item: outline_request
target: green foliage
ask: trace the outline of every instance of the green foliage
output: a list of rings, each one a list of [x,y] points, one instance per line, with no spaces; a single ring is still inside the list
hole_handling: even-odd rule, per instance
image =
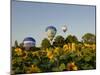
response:
[[[51,45],[49,40],[45,38],[45,39],[42,40],[41,47],[44,49],[49,48]]]
[[[20,48],[23,48],[23,45],[25,44],[21,43],[19,45]]]
[[[64,63],[63,63],[59,66],[59,70],[62,71],[65,69],[66,69],[66,67]]]
[[[77,37],[73,35],[72,37],[72,35],[68,35],[66,39],[65,40],[66,43],[73,43],[71,42],[75,43],[78,43],[78,41]]]
[[[60,36],[57,36],[55,37],[53,45],[57,47],[62,47],[63,46],[65,42],[63,37],[59,35]]]
[[[38,47],[34,47],[36,46],[32,47],[31,46],[30,50],[35,51],[37,51],[41,49]]]
[[[73,70],[78,68],[78,70],[82,70],[95,69],[96,67],[96,51],[91,48],[86,48],[79,50],[74,51],[70,51],[66,53],[67,52],[63,52],[63,49],[60,47],[56,48],[52,48],[52,50],[51,49],[50,47],[49,50],[50,51],[53,51],[51,55],[50,53],[48,57],[47,54],[48,52],[45,50],[40,50],[36,51],[30,50],[28,51],[22,50],[19,48],[17,48],[18,51],[15,50],[17,49],[12,47],[12,53],[13,51],[12,55],[13,53],[12,58],[12,71],[17,74],[22,73],[28,73],[27,71],[29,71],[29,73],[39,72],[52,72],[67,71],[67,68],[71,68],[70,67],[70,66],[68,67],[67,64],[71,62],[75,62],[74,63],[70,65],[75,65],[73,67],[74,69]],[[59,54],[56,55],[55,52],[56,50]],[[33,67],[32,69],[31,65],[35,65],[34,69]],[[50,59],[49,56],[50,58],[52,54],[53,56],[54,57]],[[17,54],[19,53],[22,55]],[[61,49],[62,51],[62,52],[60,51]],[[21,52],[23,53],[20,53]]]
[[[87,34],[83,35],[82,40],[85,44],[86,43],[92,44],[96,42],[96,36],[95,35],[90,33],[85,33]]]
[[[19,47],[17,40],[15,40],[15,45],[14,46],[15,48]]]

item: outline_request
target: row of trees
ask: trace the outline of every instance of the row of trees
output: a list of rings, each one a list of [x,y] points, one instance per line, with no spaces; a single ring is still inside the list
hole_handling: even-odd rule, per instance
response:
[[[53,46],[60,47],[61,47],[65,44],[70,43],[77,43],[75,44],[82,43],[91,44],[95,44],[96,42],[96,36],[95,35],[90,33],[86,33],[83,37],[82,35],[82,40],[80,42],[78,39],[75,35],[68,35],[64,40],[64,37],[60,35],[56,36],[53,43]],[[46,38],[42,40],[41,47],[43,48],[47,48],[51,46],[51,45],[48,39]]]
[[[77,37],[74,35],[68,35],[65,39],[64,37],[60,35],[56,36],[53,42],[52,46],[59,47],[63,47],[64,44],[71,43],[77,43],[75,44],[81,43],[94,44],[96,43],[96,36],[94,34],[90,33],[87,33],[83,35],[81,39],[83,40],[79,41]],[[51,45],[50,41],[46,38],[44,38],[41,43],[41,48],[47,49],[45,48],[51,47]],[[16,48],[17,47],[23,47],[23,43],[18,44],[17,40],[16,39],[14,47]]]

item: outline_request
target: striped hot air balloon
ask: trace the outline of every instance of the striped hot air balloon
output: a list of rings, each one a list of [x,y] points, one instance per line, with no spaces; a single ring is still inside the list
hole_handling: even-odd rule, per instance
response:
[[[30,48],[35,46],[36,42],[34,38],[30,37],[25,37],[27,38],[24,38],[23,42],[23,46],[26,50]]]

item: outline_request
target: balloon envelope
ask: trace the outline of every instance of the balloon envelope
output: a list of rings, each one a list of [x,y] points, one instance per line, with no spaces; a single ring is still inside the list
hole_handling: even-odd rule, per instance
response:
[[[57,31],[55,27],[53,26],[48,26],[45,31],[46,31],[47,35],[49,40],[52,41]]]
[[[25,48],[29,48],[35,46],[36,42],[34,38],[30,37],[26,37],[23,41],[23,42]]]
[[[67,30],[67,26],[65,24],[62,28],[63,32],[66,32]]]

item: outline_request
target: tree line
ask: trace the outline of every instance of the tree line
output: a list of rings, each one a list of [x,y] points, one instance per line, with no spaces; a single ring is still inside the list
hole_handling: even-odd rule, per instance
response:
[[[35,47],[34,50],[39,50],[40,48],[45,49],[51,47],[63,47],[64,44],[73,43],[79,44],[79,43],[83,44],[81,43],[92,44],[96,44],[96,36],[94,34],[90,33],[87,33],[83,35],[81,39],[81,41],[79,41],[77,37],[74,35],[68,35],[65,39],[63,36],[59,35],[56,36],[53,41],[51,45],[50,40],[49,42],[48,38],[44,38],[41,42],[41,47]],[[23,43],[18,44],[18,41],[16,40],[13,48],[14,48],[18,47],[23,48]]]

